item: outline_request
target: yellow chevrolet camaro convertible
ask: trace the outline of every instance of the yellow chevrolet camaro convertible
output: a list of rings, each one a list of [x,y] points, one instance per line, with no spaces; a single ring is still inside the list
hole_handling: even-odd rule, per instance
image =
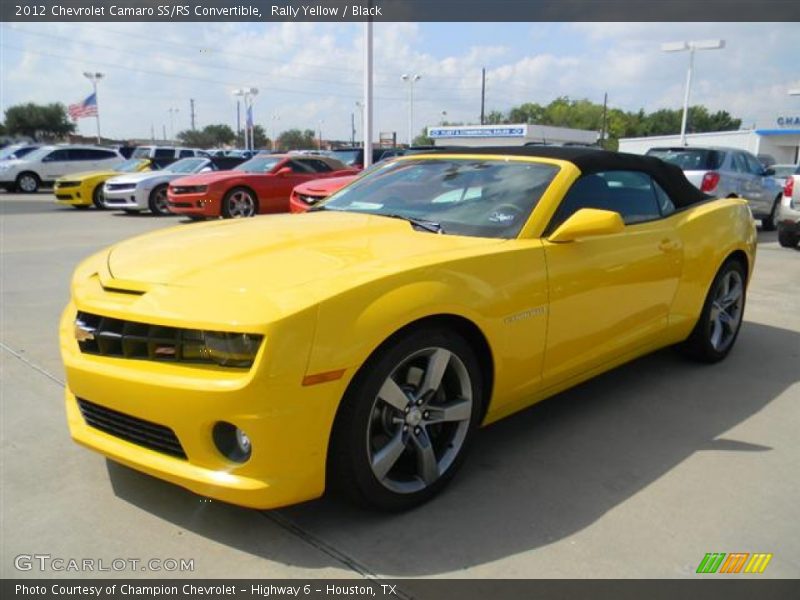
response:
[[[693,358],[714,363],[729,354],[740,328],[756,247],[755,225],[745,199],[710,199],[691,185],[678,168],[655,159],[588,149],[488,148],[409,156],[375,168],[308,213],[169,228],[120,243],[85,260],[75,271],[70,301],[59,328],[67,379],[66,410],[72,438],[111,459],[215,499],[257,508],[276,507],[315,498],[331,487],[369,505],[387,509],[405,509],[431,498],[454,476],[479,428],[624,362],[666,346],[679,345]]]
[[[93,205],[99,209],[104,209],[103,200],[103,186],[106,180],[124,173],[147,171],[153,168],[152,162],[148,159],[128,159],[112,169],[107,170],[76,173],[64,176],[56,180],[54,184],[54,192],[57,203],[72,206],[77,209],[86,209]]]

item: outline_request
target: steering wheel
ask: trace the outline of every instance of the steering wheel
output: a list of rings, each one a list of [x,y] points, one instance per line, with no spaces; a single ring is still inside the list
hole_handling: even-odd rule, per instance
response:
[[[523,212],[520,208],[513,204],[508,203],[504,203],[493,208],[486,217],[489,222],[507,226],[513,223],[519,218],[523,216]]]

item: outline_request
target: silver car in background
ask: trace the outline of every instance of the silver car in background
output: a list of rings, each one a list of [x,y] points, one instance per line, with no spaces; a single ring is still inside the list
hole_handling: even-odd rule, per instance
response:
[[[800,244],[800,165],[795,165],[794,172],[788,175],[785,180],[784,192],[777,219],[778,237],[779,244],[784,247],[795,248]]]
[[[648,150],[646,154],[679,166],[690,181],[703,192],[716,197],[739,197],[747,199],[754,217],[761,220],[763,230],[773,231],[777,224],[777,215],[783,193],[782,185],[777,181],[771,168],[767,168],[751,153],[736,148],[722,147],[688,147],[655,147]]]

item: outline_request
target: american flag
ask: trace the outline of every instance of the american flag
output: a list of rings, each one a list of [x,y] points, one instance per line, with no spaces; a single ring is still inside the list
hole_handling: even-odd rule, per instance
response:
[[[69,105],[68,110],[69,117],[73,120],[77,120],[81,118],[95,116],[98,114],[96,93],[93,93],[81,102],[81,103]]]

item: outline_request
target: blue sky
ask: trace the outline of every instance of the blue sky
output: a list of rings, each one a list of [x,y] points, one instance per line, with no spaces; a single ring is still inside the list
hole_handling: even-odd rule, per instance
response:
[[[681,106],[688,55],[661,53],[660,42],[690,39],[725,38],[725,50],[698,53],[691,100],[742,118],[745,125],[772,126],[777,115],[800,114],[800,98],[786,96],[787,89],[800,87],[800,71],[792,47],[800,35],[798,23],[421,23],[384,23],[375,25],[375,131],[397,131],[399,140],[406,140],[408,125],[408,86],[399,79],[402,72],[417,73],[423,77],[415,86],[415,131],[438,122],[446,110],[448,120],[474,122],[480,114],[480,67],[487,67],[487,110],[504,110],[526,101],[545,103],[560,95],[601,101],[607,91],[610,105],[630,110]],[[151,129],[181,130],[189,126],[189,98],[195,98],[198,125],[221,122],[235,126],[235,101],[229,92],[237,86],[259,87],[254,119],[270,133],[293,127],[322,128],[324,138],[350,138],[350,118],[362,93],[362,24],[314,23],[251,24],[29,23],[0,26],[0,108],[27,101],[73,103],[91,91],[81,72],[87,70],[106,72],[99,94],[103,133],[121,138],[149,137]],[[86,134],[93,133],[93,122],[84,119],[78,126]],[[179,108],[171,123],[169,108]]]

